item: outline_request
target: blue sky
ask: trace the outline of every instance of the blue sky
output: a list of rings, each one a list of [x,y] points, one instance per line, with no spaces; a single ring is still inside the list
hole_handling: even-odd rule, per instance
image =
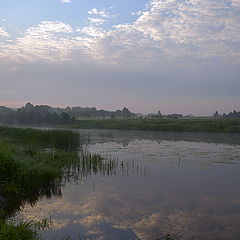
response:
[[[160,110],[164,113],[179,112],[187,114],[208,115],[214,111],[227,112],[234,109],[239,110],[240,94],[240,0],[145,0],[118,1],[107,0],[101,1],[69,0],[43,0],[39,1],[25,0],[9,0],[0,2],[0,105],[13,106],[20,106],[28,102],[58,106],[93,106],[106,109],[117,109],[126,106],[136,112],[156,112]]]
[[[131,14],[143,9],[148,2],[144,0],[135,0],[129,1],[126,5],[126,1],[116,0],[114,1],[110,0],[106,0],[98,1],[94,0],[90,1],[73,0],[69,3],[64,3],[59,0],[44,0],[38,1],[26,0],[22,1],[12,0],[8,0],[1,4],[0,12],[1,18],[6,20],[5,24],[23,30],[28,27],[36,25],[40,22],[45,20],[52,21],[59,21],[67,23],[73,26],[82,26],[87,23],[87,20],[89,16],[88,11],[94,8],[96,8],[117,16],[112,19],[112,24],[131,22],[137,18]],[[3,23],[0,25],[4,25]]]

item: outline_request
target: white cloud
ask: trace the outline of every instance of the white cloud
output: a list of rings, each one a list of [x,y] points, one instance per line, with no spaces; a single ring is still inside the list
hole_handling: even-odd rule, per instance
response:
[[[37,26],[27,29],[22,37],[16,39],[12,42],[8,44],[0,45],[0,56],[32,60],[40,58],[56,61],[62,61],[74,59],[77,54],[80,58],[86,55],[94,60],[99,60],[103,63],[117,63],[119,66],[131,63],[139,66],[154,63],[158,64],[162,62],[173,61],[181,61],[187,58],[202,60],[217,58],[218,59],[226,59],[233,62],[240,62],[240,30],[239,25],[240,19],[239,8],[239,0],[208,0],[204,1],[196,0],[151,0],[144,11],[139,11],[137,20],[132,23],[116,25],[113,29],[106,29],[98,27],[107,20],[106,19],[111,17],[109,13],[95,8],[91,9],[88,13],[98,17],[89,17],[90,25],[74,30],[70,25],[60,22],[43,21]],[[0,36],[8,37],[8,33],[0,28]]]
[[[143,14],[143,12],[142,11],[138,11],[136,12],[135,12],[130,13],[134,16],[135,15],[139,16]]]
[[[25,33],[28,35],[40,35],[48,33],[72,33],[73,31],[72,27],[68,24],[63,23],[59,21],[54,22],[50,21],[42,21],[40,24],[35,27],[32,27],[28,29]]]
[[[71,3],[71,0],[59,0],[63,3]]]
[[[88,20],[92,23],[97,25],[101,25],[105,22],[107,21],[104,19],[98,18],[94,18],[88,17]]]
[[[99,10],[95,8],[94,8],[90,10],[89,9],[88,14],[93,15],[97,15],[104,18],[110,18],[111,16],[111,15],[103,10]]]
[[[106,32],[101,28],[93,26],[87,26],[89,27],[85,27],[81,29],[77,29],[77,31],[83,33],[87,38],[89,37],[93,37],[97,40],[102,39],[106,36]]]
[[[240,28],[237,27],[240,21],[239,13],[238,15],[235,8],[228,8],[228,2],[224,0],[216,0],[206,1],[190,0],[186,1],[170,0],[159,1],[159,0],[150,1],[146,10],[138,13],[139,17],[133,24],[121,24],[116,27],[116,31],[112,32],[112,35],[116,35],[115,42],[119,36],[119,41],[123,42],[123,46],[128,38],[127,47],[131,41],[135,41],[138,35],[138,48],[145,50],[147,49],[155,48],[155,52],[159,52],[160,58],[163,53],[167,58],[184,57],[204,58],[215,57],[223,57],[240,56],[239,47],[235,46],[240,44]]]
[[[112,15],[103,10],[99,10],[95,8],[94,8],[88,11],[89,16],[90,15],[94,15],[94,17],[88,17],[89,22],[94,25],[98,26],[101,25],[107,21],[107,19],[114,18],[118,16],[116,15]]]
[[[2,28],[0,28],[0,37],[9,37],[9,33],[5,30]]]
[[[71,46],[71,41],[66,36],[74,31],[71,26],[58,21],[56,22],[47,21],[43,21],[39,25],[30,28],[25,31],[22,37],[20,37],[9,43],[5,43],[2,47],[0,44],[0,57],[7,59],[18,61],[26,60],[27,61],[33,61],[41,59],[51,60],[52,61],[58,59],[60,61],[67,58],[65,58]]]

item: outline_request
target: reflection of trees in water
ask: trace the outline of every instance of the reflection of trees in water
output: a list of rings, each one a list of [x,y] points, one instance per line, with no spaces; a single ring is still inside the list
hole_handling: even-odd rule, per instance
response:
[[[32,206],[36,204],[38,200],[44,198],[44,197],[49,199],[54,198],[60,198],[62,195],[61,186],[61,182],[58,178],[57,180],[53,181],[42,187],[30,192],[23,195],[16,194],[12,195],[13,194],[5,196],[7,200],[7,203],[4,209],[4,218],[8,218],[12,216],[17,212],[21,211],[24,207],[24,206],[28,204],[32,205]]]
[[[187,141],[194,142],[199,141],[197,142],[218,143],[223,143],[236,145],[240,144],[240,134],[220,133],[209,133],[193,132],[195,133],[189,132],[179,132],[147,131],[143,131],[111,130],[80,130],[80,133],[85,136],[85,140],[89,144],[108,142],[113,142],[120,143],[124,146],[127,146],[131,141],[138,140],[148,140],[155,141],[159,143],[164,140],[173,141]]]

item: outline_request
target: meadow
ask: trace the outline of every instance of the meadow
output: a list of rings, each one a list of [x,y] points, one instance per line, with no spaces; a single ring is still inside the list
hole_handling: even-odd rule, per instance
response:
[[[117,119],[95,120],[78,120],[74,122],[76,123],[64,125],[60,127],[66,127],[78,129],[99,129],[122,130],[144,130],[159,131],[192,132],[210,132],[217,133],[215,132],[224,133],[240,133],[240,119],[205,119],[198,118],[194,119]]]

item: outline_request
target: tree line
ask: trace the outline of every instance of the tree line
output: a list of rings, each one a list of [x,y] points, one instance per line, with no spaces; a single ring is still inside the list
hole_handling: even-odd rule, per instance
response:
[[[125,107],[121,110],[114,111],[98,110],[95,108],[70,107],[64,108],[56,108],[46,105],[37,105],[35,106],[28,102],[25,106],[17,109],[7,108],[9,107],[0,106],[0,123],[13,125],[16,124],[62,124],[73,123],[75,120],[80,119],[103,118],[101,119],[110,118],[131,118],[135,117],[135,114],[131,112]]]
[[[213,115],[214,118],[230,119],[240,119],[240,111],[238,112],[235,110],[227,114],[226,113],[220,114],[219,114],[217,110]]]

